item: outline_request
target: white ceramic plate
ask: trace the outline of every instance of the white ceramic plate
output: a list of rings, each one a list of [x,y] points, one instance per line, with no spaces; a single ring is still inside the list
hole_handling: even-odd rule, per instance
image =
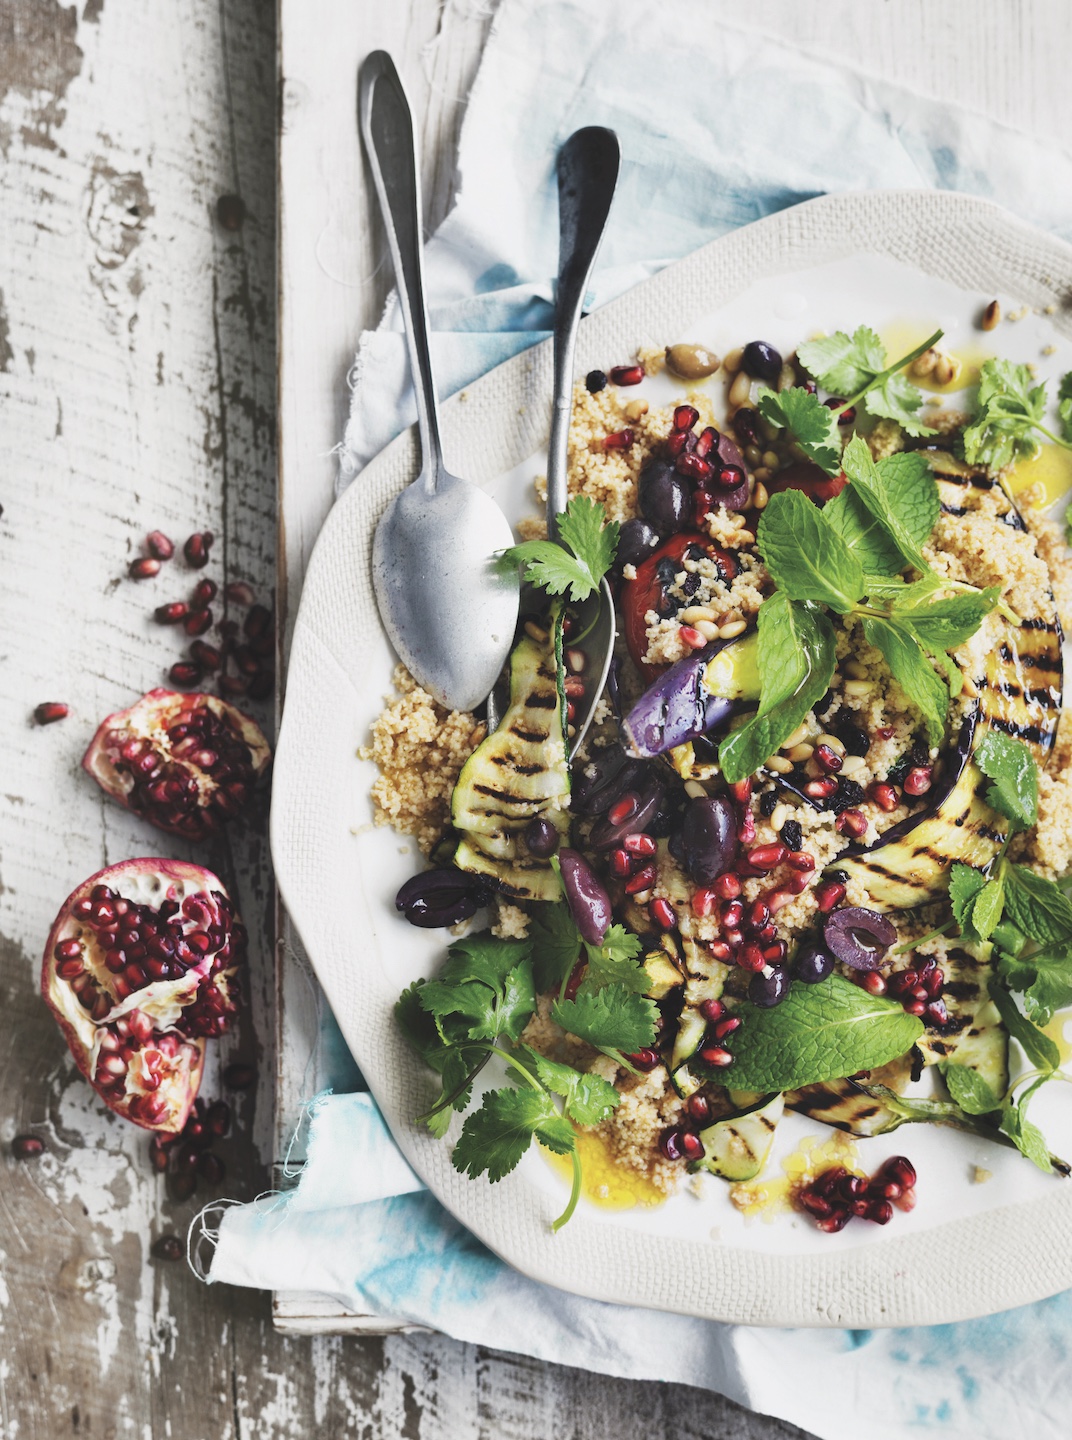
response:
[[[859,1224],[828,1237],[802,1217],[746,1218],[733,1208],[721,1181],[647,1210],[604,1211],[585,1202],[558,1236],[548,1223],[562,1208],[567,1185],[535,1145],[515,1172],[495,1186],[456,1173],[449,1147],[410,1122],[428,1104],[432,1083],[401,1040],[390,1011],[404,985],[436,968],[445,950],[441,933],[414,930],[394,913],[392,896],[420,861],[413,846],[392,831],[373,827],[369,788],[376,772],[355,757],[388,693],[394,658],[379,623],[370,580],[370,537],[386,502],[417,473],[415,435],[401,435],[366,468],[335,507],[316,545],[295,626],[274,782],[271,841],[280,888],[347,1040],[406,1156],[439,1199],[498,1254],[538,1280],[592,1297],[744,1324],[862,1326],[948,1322],[1032,1301],[1072,1285],[1072,1183],[1044,1176],[1018,1155],[969,1135],[918,1125],[861,1145],[869,1169],[889,1154],[908,1151],[920,1172],[918,1207],[886,1228]],[[815,330],[912,324],[945,328],[949,348],[982,348],[1036,364],[1053,378],[1072,368],[1072,249],[983,201],[943,193],[893,192],[823,197],[737,231],[669,268],[582,322],[577,373],[625,361],[639,345],[698,340],[722,351],[757,335],[787,349]],[[445,446],[453,469],[494,492],[512,519],[535,509],[528,480],[543,470],[551,386],[550,345],[540,345],[498,368],[444,406]],[[1040,1095],[1035,1113],[1057,1153],[1072,1154],[1072,1095],[1055,1085]],[[788,1115],[779,1129],[769,1173],[807,1136],[833,1133],[816,1122]],[[1023,319],[984,336],[973,326],[981,307],[997,295],[1006,313],[1027,306]],[[661,376],[639,391],[664,404],[675,391]],[[974,1183],[976,1165],[993,1173],[988,1183]]]

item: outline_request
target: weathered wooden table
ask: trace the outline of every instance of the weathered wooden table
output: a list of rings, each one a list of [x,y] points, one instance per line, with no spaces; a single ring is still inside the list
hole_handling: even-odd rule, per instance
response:
[[[5,1437],[168,1435],[184,1440],[355,1434],[434,1439],[638,1433],[770,1437],[799,1433],[697,1390],[608,1380],[415,1334],[373,1338],[278,1333],[267,1296],[200,1284],[182,1267],[149,1260],[151,1238],[184,1230],[197,1202],[174,1205],[148,1164],[146,1139],[107,1114],[80,1079],[35,988],[40,949],[55,909],[74,884],[102,865],[140,853],[183,854],[182,848],[102,800],[77,763],[97,719],[162,680],[178,644],[148,618],[151,607],[189,588],[181,565],[142,585],[124,578],[147,530],[216,532],[214,578],[244,578],[264,596],[275,586],[276,119],[281,119],[282,210],[280,615],[293,616],[307,556],[332,498],[333,459],[349,399],[345,378],[359,330],[377,319],[387,286],[352,121],[355,66],[370,48],[392,49],[421,114],[427,223],[433,228],[450,206],[454,140],[495,0],[281,0],[282,74],[277,90],[276,18],[271,0],[79,0],[0,0],[0,707],[0,955],[4,1020],[0,1140],[33,1129],[49,1146],[41,1161],[2,1165],[0,1426]],[[1053,139],[1072,132],[1064,0],[991,0],[983,25],[976,2],[751,0],[747,18],[775,33]],[[249,1198],[271,1182],[271,1159],[309,1082],[301,1070],[316,1002],[298,956],[282,956],[283,1036],[273,950],[275,920],[265,835],[241,829],[202,858],[236,886],[253,939],[246,1016],[206,1075],[205,1094],[220,1095],[219,1063],[254,1058],[261,1082],[238,1101],[223,1193]],[[322,1330],[340,1317],[289,1297],[277,1305],[281,1325]],[[31,725],[32,706],[52,698],[70,703],[70,718],[44,730]],[[222,195],[241,196],[245,220],[229,230],[216,213]]]

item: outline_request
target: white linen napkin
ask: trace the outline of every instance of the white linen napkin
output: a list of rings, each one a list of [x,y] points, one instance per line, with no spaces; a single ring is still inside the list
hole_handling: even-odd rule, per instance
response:
[[[476,81],[459,145],[459,202],[426,249],[434,363],[445,395],[546,335],[557,251],[554,157],[562,141],[581,124],[610,124],[622,139],[623,173],[591,298],[595,307],[722,232],[819,193],[846,189],[936,186],[991,197],[1026,219],[1072,238],[1072,158],[969,113],[829,64],[762,35],[725,26],[703,0],[616,0],[612,7],[571,0],[502,0]],[[330,1094],[310,1105],[307,1162],[296,1190],[223,1212],[208,1281],[323,1292],[355,1310],[412,1320],[462,1339],[617,1375],[706,1385],[751,1408],[800,1424],[827,1440],[900,1440],[909,1429],[937,1430],[958,1440],[1006,1440],[1030,1430],[1035,1440],[1065,1438],[1072,1383],[1072,1294],[972,1324],[897,1331],[765,1330],[727,1326],[586,1301],[526,1280],[489,1253],[422,1189],[365,1094]],[[353,374],[353,403],[341,453],[340,488],[415,416],[396,304],[391,303],[379,330],[363,335]],[[339,1039],[327,1017],[324,1048]]]

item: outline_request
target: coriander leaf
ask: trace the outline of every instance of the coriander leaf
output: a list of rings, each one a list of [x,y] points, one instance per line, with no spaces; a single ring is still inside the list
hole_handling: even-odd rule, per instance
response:
[[[511,547],[505,556],[525,566],[525,576],[533,584],[545,590],[551,595],[562,595],[569,589],[570,599],[576,602],[586,598],[596,590],[597,584],[586,566],[556,543],[545,540],[533,540]]]
[[[950,873],[949,896],[955,920],[962,930],[967,930],[971,922],[971,912],[975,899],[986,886],[988,880],[980,871],[960,862],[953,862]]]
[[[437,978],[439,982],[451,985],[476,980],[495,990],[500,990],[507,975],[531,954],[532,942],[528,939],[512,940],[499,938],[487,930],[452,941],[449,947],[447,958]]]
[[[956,648],[976,633],[983,620],[997,605],[1000,595],[998,587],[991,587],[983,591],[962,594],[952,598],[909,607],[897,606],[897,619],[910,624],[917,636],[928,649],[934,651],[946,651]]]
[[[516,1042],[535,1012],[536,1000],[531,961],[524,961],[510,972],[505,979],[496,1014],[498,1033]]]
[[[581,937],[567,905],[563,902],[541,904],[530,918],[530,936],[533,948],[533,964],[537,992],[541,994],[561,989],[579,960],[581,951]]]
[[[758,661],[761,678],[761,701],[756,715],[720,742],[719,761],[726,780],[733,783],[751,776],[784,742],[826,692],[836,664],[835,639],[830,621],[821,610],[807,602],[791,601],[779,590],[762,603],[758,615]]]
[[[421,1005],[438,1020],[450,1016],[460,1016],[466,1021],[462,1038],[493,1039],[498,1032],[496,1017],[496,1003],[499,993],[478,982],[455,984],[438,981],[426,981],[420,992]]]
[[[598,1075],[579,1072],[568,1065],[556,1062],[525,1046],[532,1060],[537,1077],[544,1087],[563,1097],[568,1115],[577,1125],[588,1126],[599,1124],[610,1115],[622,1098],[615,1086]]]
[[[503,1033],[515,1040],[535,1010],[535,1001],[529,940],[506,940],[483,932],[455,942],[437,979],[423,983],[419,993],[421,1005],[439,1021],[441,1031],[448,1040],[493,1040]],[[458,1032],[443,1023],[449,1017],[460,1017],[466,1022]]]
[[[989,940],[1000,920],[1004,909],[1004,882],[999,876],[989,880],[975,899],[971,908],[971,925],[981,941]]]
[[[655,1021],[658,1013],[653,1001],[628,991],[623,985],[611,984],[595,993],[580,994],[573,1000],[557,1001],[552,1008],[552,1017],[564,1030],[601,1050],[618,1050],[628,1055],[653,1045],[655,1037]]]
[[[577,495],[567,503],[566,511],[557,517],[559,540],[567,544],[597,583],[612,566],[617,549],[620,530],[618,521],[607,522],[603,505],[583,495]]]
[[[516,1167],[534,1137],[555,1153],[567,1153],[575,1147],[575,1136],[568,1120],[560,1115],[550,1095],[530,1089],[491,1090],[485,1094],[481,1108],[467,1116],[451,1159],[456,1169],[475,1178],[486,1171],[490,1182],[495,1183]]]
[[[1044,945],[1059,945],[1072,941],[1072,904],[1055,883],[1020,865],[1005,865],[1006,907],[1008,916],[1017,927],[1031,938]]]
[[[552,595],[563,594],[568,589],[572,600],[576,602],[595,592],[602,577],[612,564],[617,548],[620,527],[617,522],[603,523],[605,516],[604,507],[585,496],[576,496],[568,502],[565,512],[557,517],[559,542],[549,540],[525,542],[506,550],[506,557],[524,565],[526,578]]]
[[[822,512],[800,491],[788,490],[771,497],[760,519],[757,535],[758,548],[775,583],[790,599],[824,603],[841,613],[847,613],[863,593],[863,573],[860,561],[837,532],[825,522]]]
[[[972,759],[988,778],[994,782],[987,789],[985,798],[991,806],[1010,821],[1017,830],[1029,829],[1036,824],[1038,812],[1038,771],[1033,755],[1023,742],[995,730],[990,730],[973,752]]]
[[[929,742],[936,746],[943,741],[950,694],[946,685],[935,672],[911,630],[899,623],[899,618],[885,618],[865,616],[862,621],[866,640],[881,651],[895,680],[906,698],[919,709],[925,721]]]
[[[836,475],[840,469],[841,441],[836,415],[814,395],[802,387],[793,387],[779,393],[763,387],[758,394],[757,403],[761,416],[777,427],[788,430],[802,451],[829,475]]]
[[[628,990],[643,994],[650,988],[651,981],[645,970],[635,962],[643,949],[640,939],[618,923],[609,928],[601,946],[585,942],[588,963],[581,990],[588,993],[610,984],[619,984]]]
[[[820,985],[791,984],[788,996],[778,1007],[766,1009],[743,1003],[738,1009],[743,1025],[723,1042],[734,1055],[732,1074],[734,1088],[761,1091],[789,1090],[879,1067],[906,1053],[923,1031],[922,1021],[904,1011],[899,1003],[872,995],[836,974]]]
[[[1072,370],[1062,378],[1058,392],[1058,416],[1061,435],[1066,442],[1072,443]]]
[[[460,1111],[466,1108],[470,1100],[472,1079],[487,1061],[487,1047],[448,1044],[443,1038],[432,1015],[422,1005],[421,994],[427,982],[418,981],[403,992],[395,1006],[396,1021],[408,1042],[425,1063],[441,1076],[442,1088],[433,1111],[425,1119],[434,1135],[441,1136],[449,1125],[452,1108]]]
[[[893,543],[900,552],[904,566],[911,566],[925,576],[931,568],[919,548],[922,541],[917,538],[931,508],[929,485],[937,496],[936,483],[932,476],[924,478],[921,471],[915,487],[905,486],[903,474],[886,483],[872,458],[866,442],[857,434],[847,445],[842,457],[842,466],[856,492],[873,516],[884,525]]]
[[[1058,1068],[1060,1061],[1060,1053],[1056,1043],[1020,1012],[1012,997],[998,978],[992,975],[988,987],[990,996],[1009,1034],[1019,1042],[1031,1064],[1040,1069],[1048,1071]]]
[[[900,372],[894,372],[879,382],[869,387],[863,397],[863,406],[874,416],[894,420],[911,436],[926,436],[936,434],[935,430],[922,422],[917,413],[924,403],[922,393]]]
[[[886,350],[877,334],[867,326],[861,324],[851,336],[842,331],[800,344],[796,353],[801,363],[823,388],[830,392],[852,396],[863,390],[886,365]]]
[[[1003,953],[998,957],[999,971],[1009,988],[1024,995],[1024,1007],[1029,1018],[1038,1026],[1048,1025],[1055,1012],[1072,1005],[1072,950],[1063,948],[1059,950],[1042,950],[1022,960]]]
[[[994,1094],[990,1086],[977,1071],[969,1066],[953,1062],[947,1062],[939,1067],[952,1098],[967,1114],[978,1115],[989,1114],[1001,1108],[1001,1097]]]
[[[975,411],[970,424],[963,432],[964,457],[969,464],[982,465],[992,471],[1004,468],[1013,460],[1019,449],[1030,443],[1031,431],[1042,426],[1046,401],[1045,384],[1032,385],[1032,376],[1027,366],[1006,360],[991,359],[983,363]]]

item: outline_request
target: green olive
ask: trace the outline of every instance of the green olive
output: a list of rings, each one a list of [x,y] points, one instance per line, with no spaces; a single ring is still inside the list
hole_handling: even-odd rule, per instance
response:
[[[689,380],[696,380],[708,377],[718,371],[721,361],[714,352],[701,345],[691,344],[676,344],[666,348],[666,362],[671,371],[681,378]]]

